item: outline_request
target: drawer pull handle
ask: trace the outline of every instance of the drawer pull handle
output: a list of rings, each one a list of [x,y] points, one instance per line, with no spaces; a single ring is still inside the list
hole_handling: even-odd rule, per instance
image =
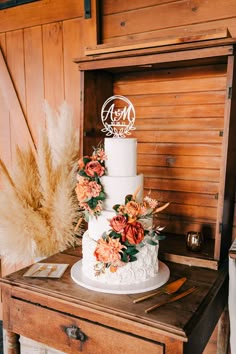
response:
[[[73,339],[80,340],[78,341],[85,342],[87,338],[87,337],[79,328],[73,325],[70,327],[68,327],[66,328],[66,332],[68,336],[69,337]]]

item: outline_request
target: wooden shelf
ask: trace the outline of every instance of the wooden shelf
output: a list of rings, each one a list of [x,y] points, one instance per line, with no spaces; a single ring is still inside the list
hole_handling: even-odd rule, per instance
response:
[[[192,252],[187,250],[185,242],[185,235],[172,235],[174,234],[166,236],[168,237],[164,240],[160,241],[160,258],[164,260],[192,266],[197,266],[204,267],[217,270],[219,266],[219,261],[214,259],[214,246],[215,240],[211,239],[204,240],[204,246],[201,252]]]

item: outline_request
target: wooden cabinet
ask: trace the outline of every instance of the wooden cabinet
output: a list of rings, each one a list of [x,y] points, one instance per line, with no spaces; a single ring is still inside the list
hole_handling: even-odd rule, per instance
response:
[[[82,129],[84,134],[84,153],[91,153],[91,147],[104,139],[100,115],[102,105],[108,97],[118,94],[128,97],[134,105],[136,112],[136,130],[132,132],[132,136],[138,138],[138,172],[144,173],[144,185],[146,193],[151,191],[153,197],[163,202],[171,201],[170,206],[159,216],[158,223],[165,225],[168,236],[161,244],[162,257],[171,261],[217,269],[221,260],[226,257],[231,242],[236,178],[236,151],[235,147],[236,121],[235,78],[235,60],[233,44],[214,45],[214,41],[207,45],[173,46],[105,53],[93,51],[91,55],[75,60],[80,71],[82,83],[81,102]],[[186,251],[185,242],[185,234],[190,230],[201,231],[205,237],[204,249],[199,253]]]
[[[184,276],[188,279],[181,289],[181,292],[193,286],[197,288],[192,294],[180,300],[161,307],[147,314],[144,310],[162,300],[166,299],[170,296],[165,294],[134,305],[133,300],[141,295],[137,294],[121,295],[101,293],[84,288],[73,282],[70,273],[71,268],[81,257],[81,248],[54,255],[45,261],[52,263],[65,263],[70,265],[60,279],[31,278],[23,276],[27,269],[23,269],[0,279],[2,289],[3,311],[3,326],[7,332],[8,354],[14,354],[19,353],[17,335],[23,336],[68,354],[80,353],[89,354],[93,353],[104,354],[112,353],[115,349],[115,354],[140,354],[144,353],[167,354],[201,354],[209,339],[227,303],[227,293],[228,289],[227,276],[227,263],[219,271],[171,263],[166,263],[170,269],[170,282]],[[221,352],[226,354],[226,350]]]
[[[56,311],[52,308],[47,308],[39,306],[39,304],[22,299],[16,299],[12,296],[10,304],[11,308],[11,320],[14,325],[12,330],[27,337],[31,337],[31,331],[33,327],[38,330],[35,339],[40,342],[46,342],[53,348],[58,348],[63,352],[73,354],[79,352],[93,353],[95,347],[97,354],[111,353],[111,348],[115,348],[117,353],[131,353],[142,354],[146,352],[152,354],[164,354],[163,345],[151,340],[147,340],[137,336],[133,336],[123,331],[115,330],[100,325],[96,322],[92,321],[88,321],[78,316],[72,316],[65,308],[63,312]],[[22,320],[27,319],[26,321]]]

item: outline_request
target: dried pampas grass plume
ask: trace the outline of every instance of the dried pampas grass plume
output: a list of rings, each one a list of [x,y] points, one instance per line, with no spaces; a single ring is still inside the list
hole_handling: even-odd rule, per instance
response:
[[[49,105],[45,102],[46,124],[46,129],[41,128],[38,140],[37,154],[29,147],[25,150],[17,149],[16,154],[17,158],[15,164],[11,170],[7,169],[4,163],[0,160],[1,189],[0,194],[0,253],[5,263],[10,264],[28,264],[37,257],[45,257],[63,250],[75,244],[76,240],[75,227],[81,218],[81,214],[78,210],[78,203],[74,193],[74,189],[76,184],[75,175],[79,153],[79,137],[73,126],[73,117],[71,109],[64,103],[60,108],[59,112],[54,112]],[[77,235],[81,231],[81,227],[78,228]]]

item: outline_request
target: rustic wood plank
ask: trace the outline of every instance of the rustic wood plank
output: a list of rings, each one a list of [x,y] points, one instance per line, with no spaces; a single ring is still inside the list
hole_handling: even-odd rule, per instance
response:
[[[217,28],[227,27],[229,31],[231,38],[236,38],[236,30],[235,13],[232,18],[219,19],[212,21],[211,20],[207,21],[207,20],[202,23],[191,23],[191,17],[189,17],[189,23],[183,26],[180,24],[173,27],[163,28],[159,29],[157,26],[157,29],[152,31],[147,32],[145,31],[136,33],[132,33],[132,29],[128,29],[131,33],[124,35],[122,35],[122,29],[119,36],[113,37],[103,38],[103,43],[110,46],[119,45],[122,43],[129,43],[133,40],[134,41],[153,41],[159,38],[167,37],[172,36],[177,36],[181,37],[187,34],[190,35],[195,33],[199,31],[209,30],[213,30]],[[205,42],[195,42],[195,44],[198,43],[199,45]],[[210,46],[212,41],[207,41]],[[185,44],[181,44],[181,46],[186,46]],[[218,40],[214,40],[214,42],[218,42]],[[174,47],[177,45],[173,45],[170,47]],[[187,44],[190,46],[191,42]]]
[[[210,130],[217,130],[219,133],[224,127],[224,122],[223,118],[187,118],[189,119],[174,118],[167,116],[167,118],[155,118],[151,119],[144,117],[146,116],[141,116],[141,118],[136,120],[136,129],[139,130],[148,131],[153,129],[157,129],[161,131],[165,131],[167,130],[179,132],[189,130],[196,130],[200,131],[205,130],[205,131]]]
[[[111,14],[103,17],[103,39],[119,36],[122,30],[122,35],[129,35],[144,32],[150,32],[161,29],[181,26],[185,26],[191,24],[195,24],[222,19],[226,19],[232,17],[236,12],[236,6],[233,0],[227,2],[227,6],[222,6],[222,0],[216,0],[216,2],[206,2],[202,0],[198,2],[197,6],[193,4],[190,6],[187,0],[176,1],[165,4],[144,7],[136,10]]]
[[[62,313],[54,311],[52,312],[49,308],[38,306],[38,316],[35,315],[35,306],[26,301],[24,302],[17,299],[12,299],[11,302],[12,309],[11,316],[14,331],[23,335],[31,337],[33,328],[38,328],[37,333],[34,334],[35,341],[40,341],[41,337],[44,339],[44,343],[51,347],[70,354],[79,352],[80,342],[77,340],[70,340],[64,328],[70,327],[72,322],[76,326],[90,339],[83,343],[83,350],[91,354],[94,350],[96,344],[96,354],[103,354],[108,353],[107,348],[114,347],[117,353],[132,353],[141,354],[145,352],[152,354],[163,354],[163,346],[153,341],[149,341],[136,337],[135,339],[131,336],[120,331],[114,331],[112,328],[106,327],[106,342],[103,337],[104,330],[103,326],[75,317],[71,318],[67,313]],[[52,315],[55,317],[49,327],[44,325]],[[29,321],[25,321],[27,317]],[[54,336],[56,332],[58,335]]]
[[[140,107],[142,106],[136,108],[136,114],[137,118],[145,118],[145,123],[147,118],[160,118],[165,117],[172,118],[191,118],[200,118],[204,117],[209,118],[207,117],[223,118],[224,114],[224,104],[208,104],[202,105],[199,101],[199,105],[180,105],[158,106],[151,106],[147,109],[146,107]]]
[[[225,38],[230,37],[229,32],[227,28],[223,28],[221,29],[214,29],[206,31],[184,35],[180,37],[172,36],[157,39],[156,41],[138,41],[134,42],[133,40],[131,44],[120,45],[118,46],[112,46],[108,44],[98,45],[94,47],[87,47],[85,51],[85,55],[96,55],[110,53],[120,52],[130,50],[135,50],[139,49],[156,47],[161,46],[165,46],[182,43],[189,43],[199,41],[204,41],[208,40]]]
[[[225,77],[227,72],[227,68],[225,63],[206,63],[205,65],[201,64],[197,65],[191,65],[183,67],[174,67],[162,68],[157,70],[150,68],[143,70],[139,71],[134,68],[132,71],[124,72],[120,73],[118,72],[115,76],[115,81],[121,84],[125,84],[128,82],[132,83],[141,82],[150,82],[150,84],[154,81],[170,81],[174,79],[180,79],[178,80],[189,79],[191,80],[196,78],[221,77]]]
[[[144,182],[144,187],[149,190],[150,188],[150,190],[154,189],[158,187],[159,190],[179,191],[197,193],[203,193],[216,195],[218,193],[219,183],[213,182],[199,181],[195,181],[167,179],[161,179],[155,178],[149,177],[151,178],[146,178]]]
[[[43,56],[42,29],[40,26],[38,27],[34,27],[28,28],[24,30],[24,53],[25,67],[26,97],[27,115],[29,123],[34,139],[37,145],[38,126],[44,126],[45,120],[43,109],[44,95],[44,79]],[[37,85],[36,82],[36,76],[37,78]]]
[[[148,95],[142,94],[138,96],[129,95],[129,98],[137,111],[137,107],[148,107],[157,105],[158,107],[165,106],[179,105],[210,104],[223,104],[225,100],[225,91],[215,91],[203,92],[185,92],[176,94],[174,93],[166,93],[159,95],[158,94],[154,95]]]
[[[64,21],[63,24],[63,50],[64,72],[64,78],[65,100],[73,110],[74,124],[76,129],[80,130],[81,123],[80,114],[80,100],[79,100],[81,88],[80,85],[81,81],[80,74],[75,64],[72,59],[80,52],[82,56],[82,48],[80,43],[81,29],[82,24],[80,19],[72,19],[74,20]]]
[[[197,131],[181,132],[181,134],[176,134],[176,132],[160,131],[148,131],[148,134],[144,136],[142,131],[137,131],[137,130],[132,133],[132,136],[137,138],[139,142],[151,143],[155,142],[156,144],[163,143],[170,143],[175,141],[175,143],[190,143],[203,144],[207,141],[209,144],[212,143],[220,144],[222,141],[222,137],[220,136],[218,131],[203,131],[200,135]]]
[[[86,18],[85,20],[81,22],[81,29],[82,33],[81,38],[84,40],[80,43],[81,45],[82,50],[83,48],[83,55],[85,54],[84,52],[86,47],[89,46],[93,47],[100,43],[100,35],[101,37],[100,28],[100,20],[99,15],[100,17],[99,8],[99,1],[97,0],[93,0],[90,2],[91,6],[91,16],[90,18]]]
[[[141,9],[144,7],[149,7],[155,5],[159,5],[163,4],[168,3],[171,1],[169,0],[137,0],[134,2],[130,2],[126,3],[122,0],[116,0],[115,2],[107,0],[106,0],[102,2],[102,15],[106,15],[128,11],[136,9]]]
[[[179,154],[177,150],[174,155],[166,155],[142,154],[138,155],[138,164],[141,168],[146,166],[153,167],[161,167],[170,169],[171,168],[190,168],[190,169],[194,168],[198,170],[200,169],[202,174],[204,169],[209,170],[216,170],[220,170],[221,164],[221,158],[212,156],[208,157],[203,156],[196,156],[190,159],[188,154],[186,156]],[[217,171],[216,172],[217,181],[219,178]],[[182,175],[185,175],[184,171]],[[213,176],[215,172],[213,171]],[[210,180],[210,175],[209,178]]]
[[[25,146],[28,142],[32,146],[33,150],[35,147],[32,135],[29,129],[28,123],[24,113],[12,80],[1,51],[0,52],[0,66],[1,70],[0,81],[0,87],[2,96],[4,99],[11,116],[11,124],[13,124],[11,127],[11,133],[14,137],[11,143],[17,144],[20,146]]]
[[[63,0],[51,1],[53,0],[42,0],[23,5],[14,7],[0,11],[0,32],[5,32],[23,28],[31,27],[50,23],[56,21],[66,20],[78,17],[83,17],[83,1],[71,0],[69,6],[67,2]]]
[[[169,93],[173,92],[177,93],[186,92],[206,91],[213,90],[225,90],[226,86],[226,77],[213,77],[211,78],[202,78],[191,80],[186,80],[184,79],[180,81],[174,79],[170,81],[158,81],[154,82],[150,85],[144,82],[145,83],[138,82],[134,85],[129,85],[129,83],[123,84],[115,83],[114,93],[118,95],[123,93],[123,95],[127,95],[131,94],[131,95],[143,93],[148,94],[152,94]]]
[[[227,305],[219,320],[218,325],[218,329],[217,348],[217,354],[221,354],[228,353],[229,349],[230,349],[229,338],[230,328],[230,324],[228,307]]]
[[[57,109],[61,105],[65,98],[64,93],[63,54],[62,28],[62,22],[57,22],[59,23],[55,23],[43,26],[43,41],[44,73],[45,97],[53,109]]]
[[[209,181],[218,182],[220,175],[220,167],[217,169],[211,169],[212,165],[203,164],[200,168],[196,167],[197,163],[194,162],[188,166],[185,166],[188,164],[184,164],[184,158],[183,161],[183,166],[181,166],[181,161],[173,167],[174,162],[171,162],[176,160],[172,157],[169,157],[170,162],[169,167],[164,165],[150,166],[146,166],[143,164],[138,166],[138,172],[143,173],[145,177],[149,177],[166,178],[178,179],[191,180],[196,180]],[[157,164],[160,163],[158,159],[157,160]],[[186,158],[185,161],[190,160]],[[204,165],[206,168],[204,169]]]
[[[187,205],[194,205],[203,206],[207,205],[209,207],[217,207],[217,198],[214,194],[192,193],[177,191],[170,191],[160,190],[157,184],[155,189],[151,190],[151,192],[151,196],[162,203],[166,201]],[[144,196],[145,195],[147,195],[150,191],[150,190],[145,190]]]
[[[207,143],[199,144],[177,144],[174,142],[166,143],[162,143],[158,144],[154,142],[149,143],[145,143],[139,142],[137,148],[139,154],[166,154],[164,155],[172,154],[194,156],[221,156],[221,144],[205,144]]]
[[[0,92],[0,105],[1,109],[0,130],[0,157],[4,164],[9,168],[11,164],[11,144],[10,125],[10,115],[8,107],[7,108],[5,100],[3,97],[1,91]]]
[[[0,93],[0,105],[1,109],[0,124],[0,154],[1,158],[4,162],[8,168],[11,164],[11,156],[12,158],[11,145],[10,124],[10,114],[4,98],[1,92]],[[6,52],[6,38],[5,34],[0,34],[0,48],[2,48],[2,53],[5,58],[4,52],[5,54]]]
[[[91,70],[95,69],[118,68],[120,72],[122,68],[138,66],[141,68],[152,68],[154,64],[156,66],[162,64],[175,63],[179,61],[188,61],[188,66],[191,61],[201,58],[201,63],[204,59],[208,60],[210,57],[212,62],[213,58],[214,58],[218,61],[222,62],[222,58],[233,53],[233,49],[232,45],[233,41],[229,41],[230,43],[223,42],[218,43],[218,47],[216,47],[217,43],[210,43],[207,41],[204,48],[204,45],[199,46],[196,44],[187,47],[182,44],[180,48],[178,45],[168,48],[168,51],[157,48],[153,48],[134,51],[128,51],[120,53],[114,53],[98,56],[100,57],[94,56],[78,58],[75,58],[75,61],[78,65],[79,70]],[[182,50],[186,49],[186,51]]]
[[[168,216],[174,215],[179,217],[188,218],[193,218],[191,219],[202,221],[202,223],[206,222],[206,220],[211,222],[215,221],[216,217],[216,208],[209,207],[205,206],[199,207],[201,206],[187,205],[182,205],[178,203],[171,203],[168,207]]]

